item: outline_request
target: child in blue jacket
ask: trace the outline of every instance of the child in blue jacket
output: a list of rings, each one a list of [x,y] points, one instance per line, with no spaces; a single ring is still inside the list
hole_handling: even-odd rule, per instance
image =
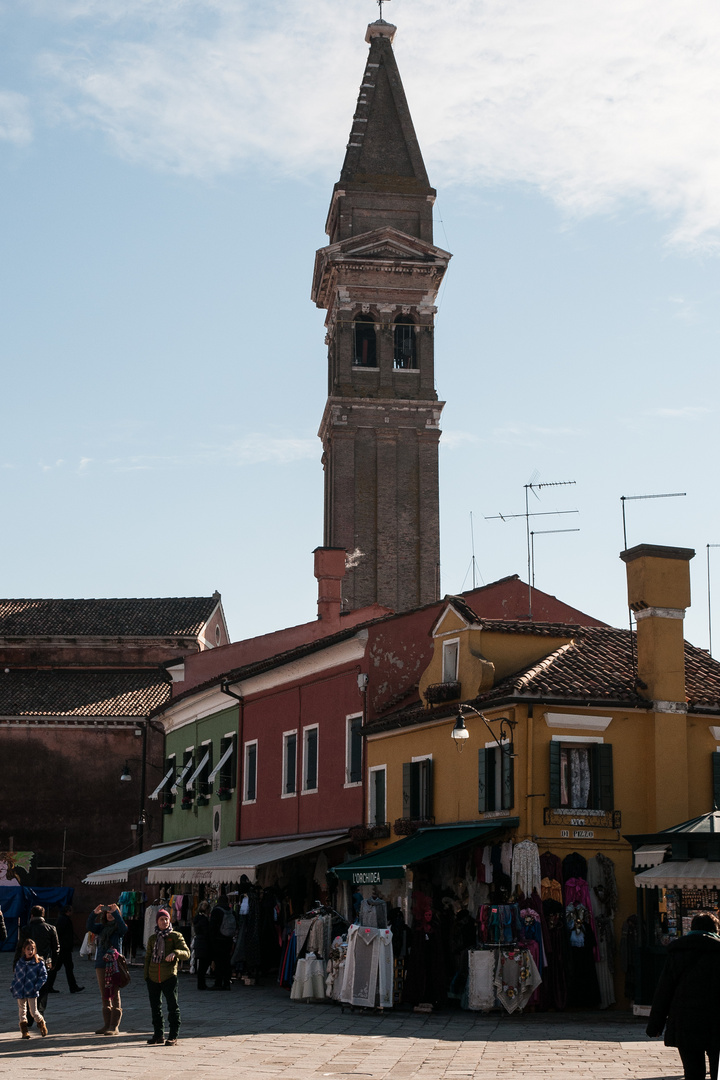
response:
[[[28,1027],[27,1014],[28,1007],[43,1038],[48,1033],[45,1021],[39,1011],[37,1001],[42,987],[47,980],[48,975],[45,964],[38,954],[35,942],[28,938],[24,943],[21,955],[15,965],[11,987],[11,993],[18,1003],[20,1031],[23,1039],[30,1038]]]

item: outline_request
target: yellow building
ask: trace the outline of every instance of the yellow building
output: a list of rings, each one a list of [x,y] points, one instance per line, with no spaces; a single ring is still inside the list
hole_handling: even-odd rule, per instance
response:
[[[713,787],[713,764],[720,740],[720,665],[683,640],[683,615],[690,602],[689,566],[692,550],[642,545],[620,554],[627,568],[628,599],[637,623],[637,631],[521,621],[481,621],[462,599],[449,597],[433,629],[433,657],[419,682],[419,702],[413,707],[367,720],[368,826],[390,823],[393,836],[366,844],[365,856],[339,875],[358,884],[375,882],[388,899],[420,872],[432,875],[431,855],[498,840],[532,841],[561,860],[574,852],[591,861],[598,853],[612,860],[618,887],[612,927],[617,945],[624,921],[636,911],[633,858],[626,834],[652,834],[720,806],[720,792]],[[615,981],[615,1001],[623,1002],[624,979],[618,963]]]

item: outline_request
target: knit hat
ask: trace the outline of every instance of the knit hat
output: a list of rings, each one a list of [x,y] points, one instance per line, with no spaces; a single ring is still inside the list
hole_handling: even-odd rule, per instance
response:
[[[164,908],[159,908],[156,914],[156,924],[160,916],[167,916],[170,920],[170,914],[168,910]]]

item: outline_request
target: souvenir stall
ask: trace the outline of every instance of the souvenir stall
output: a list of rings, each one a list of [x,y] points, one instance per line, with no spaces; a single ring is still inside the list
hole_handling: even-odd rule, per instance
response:
[[[450,1005],[478,1011],[498,1010],[509,1013],[529,1008],[559,1010],[578,1007],[607,1007],[614,1002],[614,916],[618,901],[614,862],[602,853],[588,859],[576,851],[562,858],[548,850],[541,854],[536,842],[503,840],[499,827],[475,826],[438,826],[421,829],[411,837],[334,868],[339,879],[350,883],[356,925],[361,926],[360,904],[386,900],[393,955],[393,1004],[425,1012]],[[332,956],[327,970],[335,987],[342,960]],[[338,946],[350,948],[353,926]],[[514,823],[505,819],[503,826],[511,829]]]
[[[720,917],[720,811],[714,811],[655,834],[630,835],[625,838],[632,844],[637,894],[637,914],[623,926],[623,958],[628,991],[637,1008],[650,1006],[665,959],[667,944],[689,932],[695,914],[710,913]]]

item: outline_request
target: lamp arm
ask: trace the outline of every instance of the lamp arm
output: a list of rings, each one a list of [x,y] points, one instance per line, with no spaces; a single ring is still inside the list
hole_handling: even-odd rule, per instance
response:
[[[458,708],[460,715],[464,712],[473,714],[482,720],[485,726],[502,752],[506,747],[503,740],[508,739],[511,751],[514,749],[513,728],[516,722],[505,717],[500,717],[500,734],[501,738],[499,739],[491,727],[489,722],[483,713],[471,706],[460,704]],[[510,729],[509,736],[505,734],[505,724],[509,725]]]

